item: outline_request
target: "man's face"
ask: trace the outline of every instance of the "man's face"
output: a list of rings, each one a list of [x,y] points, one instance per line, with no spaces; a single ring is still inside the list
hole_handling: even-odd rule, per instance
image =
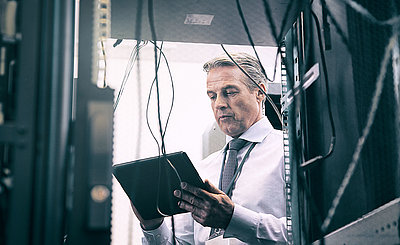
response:
[[[262,102],[264,95],[257,89],[253,91],[250,91],[243,81],[245,78],[243,73],[236,67],[220,67],[211,69],[208,73],[207,78],[207,93],[211,101],[211,105],[213,110],[216,121],[223,132],[232,137],[238,137],[262,117]],[[262,83],[262,88],[265,89],[265,87]]]

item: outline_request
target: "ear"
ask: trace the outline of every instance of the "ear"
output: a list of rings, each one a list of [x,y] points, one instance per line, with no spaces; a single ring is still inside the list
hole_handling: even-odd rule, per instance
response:
[[[257,91],[257,100],[261,102],[264,100],[265,96],[265,95],[259,88]],[[259,85],[264,92],[266,92],[266,88],[265,84],[261,83]]]

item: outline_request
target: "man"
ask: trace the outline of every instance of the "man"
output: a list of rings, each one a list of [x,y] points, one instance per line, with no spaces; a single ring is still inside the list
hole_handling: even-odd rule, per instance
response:
[[[254,57],[242,53],[232,55],[233,59],[258,83],[259,88],[226,56],[216,58],[206,63],[203,68],[207,73],[207,93],[210,99],[216,122],[224,133],[229,136],[229,141],[242,142],[238,150],[230,147],[235,143],[230,143],[220,151],[212,154],[195,166],[205,182],[206,189],[197,188],[182,182],[182,189],[174,191],[174,195],[180,199],[179,206],[190,212],[175,216],[174,223],[177,244],[273,244],[286,241],[286,229],[282,135],[280,131],[274,130],[268,120],[263,114],[263,104],[265,100],[265,94],[259,89],[266,90],[266,79],[257,60]],[[153,220],[143,220],[133,207],[141,223],[147,244],[173,244],[172,237],[172,232],[162,218]],[[234,157],[237,163],[232,163],[230,153],[237,150]]]

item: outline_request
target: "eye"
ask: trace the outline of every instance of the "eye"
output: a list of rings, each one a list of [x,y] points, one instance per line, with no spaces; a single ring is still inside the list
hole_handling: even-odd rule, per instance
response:
[[[237,94],[239,92],[235,91],[227,91],[225,92],[226,96],[233,96]]]
[[[210,100],[215,100],[216,99],[216,95],[213,93],[208,93],[208,98],[209,96]]]

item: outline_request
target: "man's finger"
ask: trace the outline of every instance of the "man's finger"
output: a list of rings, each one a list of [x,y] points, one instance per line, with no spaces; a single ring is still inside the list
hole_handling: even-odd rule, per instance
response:
[[[205,197],[209,196],[206,191],[202,189],[191,185],[185,182],[182,182],[181,187],[181,188],[187,192],[188,192],[195,196],[200,197]]]
[[[207,190],[208,191],[212,193],[219,194],[223,194],[224,192],[219,189],[212,184],[207,178],[205,181],[205,183]]]
[[[200,202],[199,198],[197,198],[189,192],[183,191],[183,192],[179,190],[175,190],[174,193],[175,196],[179,198],[185,202],[189,203],[189,204],[194,206],[199,207],[202,205]]]
[[[178,204],[178,205],[180,208],[190,212],[195,213],[198,215],[201,210],[195,206],[187,202],[183,201],[179,201]]]
[[[181,188],[186,191],[192,193],[193,195],[197,195],[197,192],[202,189],[199,188],[194,186],[193,186],[185,182],[182,182],[181,184]]]
[[[198,188],[184,182],[183,182],[181,186],[183,190],[184,190],[194,195],[194,196],[198,197],[207,201],[214,201],[215,199],[215,198],[212,193],[211,194],[208,190],[204,190],[200,188]],[[219,194],[224,194],[223,192],[219,190],[215,187],[209,185],[213,185],[207,180],[206,181],[206,187],[211,189],[214,193]],[[209,183],[207,186],[207,182]]]

